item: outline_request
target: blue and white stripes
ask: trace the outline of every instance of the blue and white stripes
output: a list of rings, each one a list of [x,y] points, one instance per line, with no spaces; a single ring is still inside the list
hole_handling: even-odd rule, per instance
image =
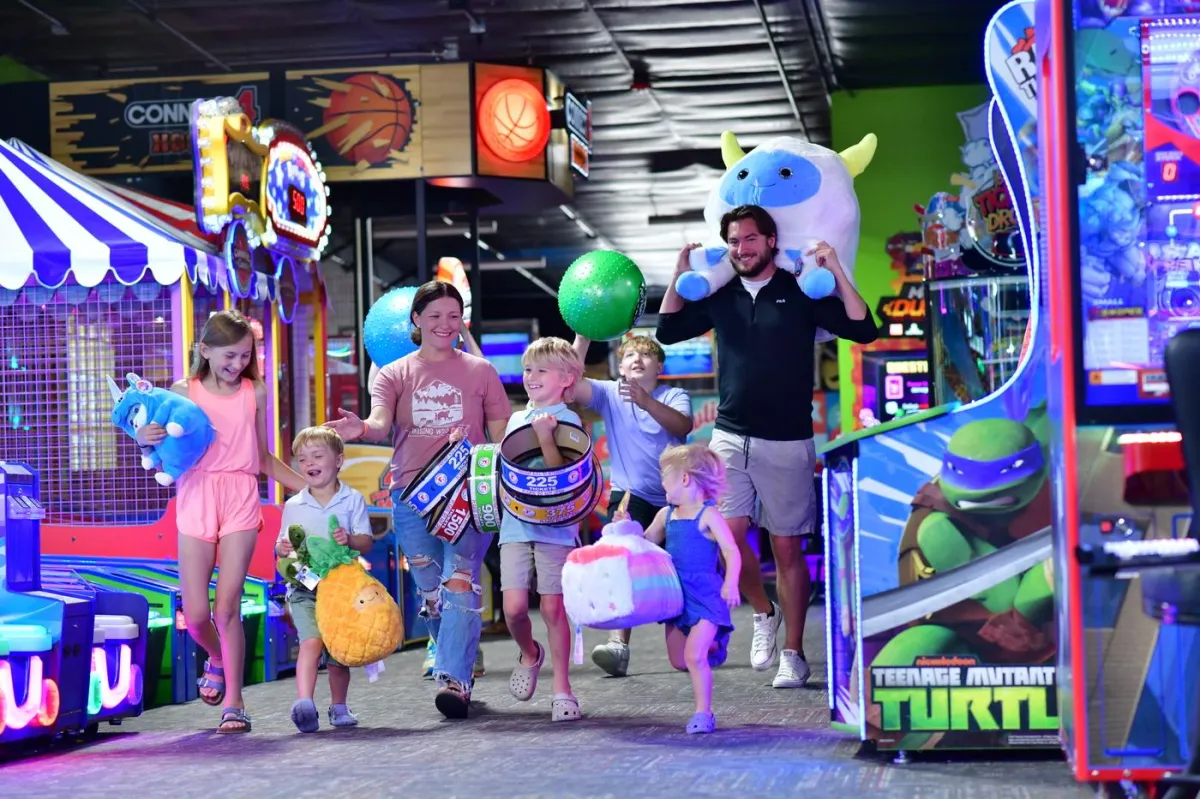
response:
[[[92,287],[111,275],[122,284],[131,285],[150,277],[162,286],[178,283],[185,270],[194,276],[198,266],[214,267],[220,261],[216,256],[183,243],[112,199],[104,198],[105,189],[90,186],[91,180],[48,165],[48,159],[24,146],[0,141],[0,287],[17,290],[25,286],[31,277],[44,287],[58,288],[70,277],[81,286]]]

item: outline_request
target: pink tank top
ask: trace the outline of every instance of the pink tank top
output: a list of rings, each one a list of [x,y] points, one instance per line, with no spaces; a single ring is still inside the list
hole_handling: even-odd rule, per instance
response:
[[[256,400],[254,386],[251,380],[242,378],[240,390],[231,395],[217,395],[209,391],[198,378],[189,380],[188,395],[208,416],[215,430],[215,440],[193,470],[199,471],[224,473],[237,472],[258,475],[260,471],[260,453],[256,430]]]

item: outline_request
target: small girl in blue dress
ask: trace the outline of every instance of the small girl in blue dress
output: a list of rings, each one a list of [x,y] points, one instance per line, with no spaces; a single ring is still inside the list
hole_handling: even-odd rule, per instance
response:
[[[741,604],[738,583],[741,567],[740,553],[728,525],[715,506],[725,484],[725,470],[721,460],[703,444],[668,447],[659,458],[668,507],[661,510],[645,533],[647,539],[665,547],[672,558],[682,586],[684,607],[679,616],[666,622],[666,643],[670,662],[675,668],[689,671],[697,709],[685,729],[690,734],[712,733],[716,726],[712,710],[712,666],[723,661],[729,635],[733,629],[729,610]],[[724,556],[725,574],[720,574],[718,555]]]

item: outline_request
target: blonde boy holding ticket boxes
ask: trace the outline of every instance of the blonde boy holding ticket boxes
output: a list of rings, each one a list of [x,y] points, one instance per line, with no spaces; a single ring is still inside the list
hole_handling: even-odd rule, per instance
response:
[[[534,638],[529,613],[529,591],[536,589],[541,598],[540,611],[545,623],[553,671],[552,721],[567,721],[581,718],[580,706],[572,691],[569,676],[572,640],[570,625],[563,603],[561,579],[567,556],[578,544],[579,524],[563,526],[536,525],[521,521],[509,512],[502,517],[500,530],[501,584],[506,625],[519,648],[518,662],[510,678],[509,691],[520,701],[532,700],[547,652]],[[557,468],[567,463],[556,445],[555,430],[560,421],[581,426],[579,416],[567,406],[583,373],[583,364],[567,341],[552,337],[535,340],[523,355],[523,382],[529,398],[527,409],[513,413],[507,425],[506,436],[521,428],[531,425],[541,450],[541,457],[521,465],[533,468]]]

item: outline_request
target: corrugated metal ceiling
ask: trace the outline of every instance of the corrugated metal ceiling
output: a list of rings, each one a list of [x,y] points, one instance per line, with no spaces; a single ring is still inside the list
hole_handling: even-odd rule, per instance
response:
[[[550,267],[543,276],[552,286],[573,256],[597,246],[612,246],[634,256],[652,284],[664,284],[680,245],[705,235],[698,218],[719,171],[715,157],[720,132],[733,129],[747,148],[772,135],[797,135],[827,145],[830,135],[829,92],[839,89],[981,81],[981,33],[1000,0],[469,0],[11,0],[0,8],[0,50],[56,80],[189,74],[320,64],[338,65],[452,59],[507,61],[545,65],[594,103],[595,151],[591,180],[580,186],[574,208],[521,217],[499,216],[489,246],[514,258],[546,254]],[[533,300],[541,291],[515,273],[487,273],[486,291],[498,299]],[[379,252],[385,279],[400,279],[408,270],[386,266],[411,262],[411,244],[398,239]]]

